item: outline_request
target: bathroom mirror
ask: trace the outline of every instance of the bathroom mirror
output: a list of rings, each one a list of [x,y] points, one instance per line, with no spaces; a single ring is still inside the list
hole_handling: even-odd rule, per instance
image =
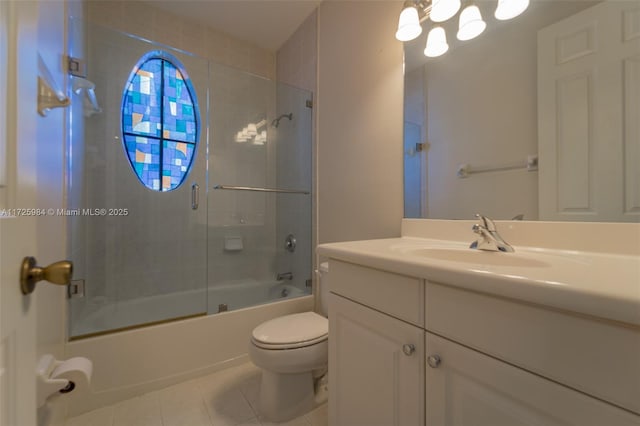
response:
[[[471,219],[476,212],[498,219],[640,222],[640,89],[640,5],[636,2],[627,1],[534,0],[522,15],[507,21],[494,19],[496,0],[478,0],[477,4],[487,25],[485,32],[470,41],[456,40],[459,14],[443,23],[449,46],[448,52],[436,58],[427,58],[423,53],[428,32],[434,24],[427,21],[419,38],[405,43],[405,121],[404,147],[405,183],[405,217],[423,217],[437,219]]]

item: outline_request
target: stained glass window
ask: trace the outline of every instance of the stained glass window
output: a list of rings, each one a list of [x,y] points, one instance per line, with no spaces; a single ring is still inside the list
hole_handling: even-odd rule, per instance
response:
[[[199,133],[197,104],[194,91],[186,73],[175,58],[164,52],[150,52],[138,62],[125,86],[122,108],[122,126],[125,150],[132,167],[140,181],[148,188],[159,191],[169,191],[178,187],[184,180],[188,173],[194,158]]]

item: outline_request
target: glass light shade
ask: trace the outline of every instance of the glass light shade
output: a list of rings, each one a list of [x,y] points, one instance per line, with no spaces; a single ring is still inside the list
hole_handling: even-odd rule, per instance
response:
[[[245,142],[248,140],[246,136],[244,135],[242,131],[238,132],[235,138],[235,141],[241,143],[241,142]]]
[[[475,5],[470,5],[463,10],[459,19],[459,29],[457,35],[458,39],[463,41],[473,39],[482,33],[486,29],[486,24],[482,19],[479,8]]]
[[[409,41],[418,37],[422,33],[422,28],[419,21],[418,11],[414,6],[410,6],[402,10],[399,20],[398,27],[396,34],[396,39],[400,41]]]
[[[256,135],[256,136],[253,142],[254,145],[264,145],[266,141],[267,137],[266,131],[262,131],[260,134]]]
[[[425,56],[430,57],[437,57],[447,52],[449,47],[446,40],[446,35],[445,30],[441,27],[433,27],[429,33],[427,39],[426,47],[424,51]]]
[[[434,0],[432,8],[430,12],[430,19],[434,22],[443,22],[451,18],[457,13],[461,6],[461,0]]]
[[[252,137],[257,135],[257,128],[255,124],[250,123],[247,127],[247,134]]]
[[[495,18],[499,20],[506,20],[511,19],[519,15],[527,9],[529,5],[529,0],[498,0],[498,4],[495,13]]]

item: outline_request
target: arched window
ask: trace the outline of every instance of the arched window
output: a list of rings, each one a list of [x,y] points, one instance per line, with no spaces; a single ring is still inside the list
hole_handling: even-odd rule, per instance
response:
[[[188,76],[177,59],[165,52],[157,51],[145,54],[135,66],[125,86],[122,104],[122,127],[124,146],[131,165],[139,180],[148,188],[159,191],[169,191],[178,187],[185,179],[193,162],[199,137],[198,108],[196,96]]]

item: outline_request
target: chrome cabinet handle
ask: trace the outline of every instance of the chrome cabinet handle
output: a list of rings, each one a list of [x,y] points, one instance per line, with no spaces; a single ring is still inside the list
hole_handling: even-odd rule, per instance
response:
[[[427,362],[430,367],[434,368],[438,368],[441,363],[441,357],[440,359],[439,355],[431,355],[427,358]]]
[[[402,346],[402,350],[405,355],[410,356],[414,353],[416,348],[415,347],[413,344],[405,344]]]
[[[199,206],[199,186],[197,183],[193,183],[195,184],[192,184],[192,208],[193,210],[197,210]]]

